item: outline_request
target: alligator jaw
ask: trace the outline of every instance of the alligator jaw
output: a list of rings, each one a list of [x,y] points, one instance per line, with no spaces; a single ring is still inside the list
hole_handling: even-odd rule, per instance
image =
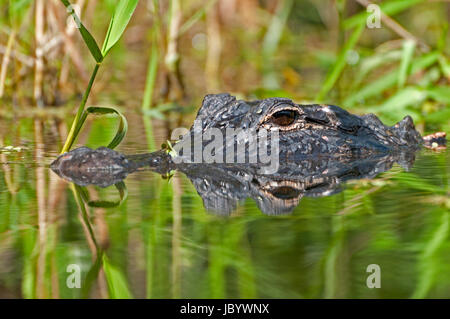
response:
[[[55,161],[51,163],[50,167],[56,174],[65,179],[82,186],[92,184],[104,187],[114,184],[124,179],[130,173],[136,170],[133,164],[122,154],[110,149],[103,147],[93,150],[87,147],[82,147],[63,154],[58,157]]]
[[[87,147],[81,147],[63,154],[50,164],[50,168],[59,176],[62,178],[82,186],[91,185],[89,184],[105,187],[112,185],[126,178],[128,174],[142,168],[148,168],[161,174],[168,172],[173,164],[170,155],[163,151],[158,151],[153,153],[132,155],[126,156],[123,154],[105,147],[101,147],[95,150]]]

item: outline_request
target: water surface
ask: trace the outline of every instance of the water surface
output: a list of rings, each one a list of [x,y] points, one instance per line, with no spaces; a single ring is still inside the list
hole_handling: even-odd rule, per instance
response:
[[[57,123],[20,118],[13,122],[4,120],[0,125],[3,147],[11,145],[22,149],[3,148],[1,153],[0,190],[0,297],[49,298],[111,297],[166,298],[400,298],[419,297],[450,298],[449,190],[448,185],[450,154],[448,150],[437,152],[425,150],[418,153],[413,168],[407,172],[398,165],[372,179],[355,180],[347,183],[342,191],[327,197],[304,197],[290,215],[269,216],[260,211],[252,199],[245,200],[227,217],[212,214],[205,210],[202,200],[187,177],[178,172],[168,180],[148,170],[132,174],[124,181],[128,195],[122,194],[113,186],[104,189],[90,186],[85,189],[92,206],[84,204],[85,212],[77,205],[76,190],[49,170],[48,166],[58,153]],[[119,150],[129,154],[147,151],[147,143],[140,124],[132,128]],[[366,283],[369,264],[378,264],[381,270],[381,288],[368,288]],[[83,140],[89,145],[100,145],[109,126],[99,124],[92,127],[91,134]],[[78,265],[81,271],[81,288],[68,288],[68,265]],[[95,271],[95,260],[102,262],[101,271]]]

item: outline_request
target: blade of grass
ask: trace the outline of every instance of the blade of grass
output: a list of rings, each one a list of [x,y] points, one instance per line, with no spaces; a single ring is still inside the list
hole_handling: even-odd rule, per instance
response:
[[[206,5],[202,7],[196,12],[180,27],[179,31],[178,36],[180,36],[190,29],[193,25],[201,19],[205,14],[217,1],[218,0],[210,0]]]
[[[427,244],[420,258],[421,273],[420,274],[417,286],[412,295],[411,298],[416,299],[422,299],[426,297],[436,279],[437,266],[439,261],[437,258],[437,253],[442,246],[446,241],[448,237],[449,227],[449,214],[448,213],[443,213],[442,218],[438,227],[433,233],[431,238]]]
[[[410,0],[408,1],[398,1],[384,2],[379,4],[381,10],[384,14],[389,15],[394,15],[400,13],[409,8],[421,2],[424,2],[424,0]],[[344,29],[350,29],[357,26],[364,21],[365,22],[367,18],[370,13],[364,10],[364,11],[349,18],[345,20],[342,25]]]
[[[348,40],[345,44],[340,53],[334,66],[327,76],[326,80],[319,93],[316,97],[316,100],[321,101],[328,92],[330,91],[341,74],[346,64],[346,58],[349,51],[352,50],[358,41],[365,27],[365,23],[361,23],[353,32]]]
[[[405,114],[406,107],[420,105],[426,99],[428,95],[426,91],[420,88],[416,87],[406,87],[398,91],[377,108],[376,110],[381,112],[388,117],[393,120],[400,117]],[[418,120],[417,115],[419,115],[409,110],[410,114],[416,122]]]
[[[102,251],[99,251],[93,264],[87,273],[84,282],[82,289],[81,296],[86,299],[88,298],[92,287],[99,275],[99,273],[101,269],[103,253]]]
[[[279,87],[276,73],[273,68],[272,58],[276,51],[288,18],[293,6],[293,0],[285,0],[279,2],[276,12],[273,16],[263,41],[262,47],[263,69],[264,77],[263,79],[265,88],[272,89],[276,89]]]
[[[268,56],[272,56],[276,50],[284,28],[293,4],[293,0],[285,0],[279,7],[277,11],[273,17],[270,24],[263,41],[262,52],[263,50],[263,55]]]
[[[424,121],[427,123],[434,123],[436,124],[448,122],[448,119],[450,119],[450,108],[444,108],[444,109],[437,111],[433,112],[429,114],[424,117]]]
[[[416,45],[415,41],[411,40],[406,40],[403,44],[402,56],[398,78],[397,84],[399,88],[404,87],[407,78],[409,67],[410,69],[411,62],[414,52]]]
[[[430,97],[439,102],[446,104],[450,104],[450,87],[446,86],[437,86],[439,87],[435,87],[427,89],[427,92]]]
[[[106,255],[103,255],[103,269],[104,269],[109,291],[110,295],[110,298],[115,299],[129,299],[134,298],[129,290],[129,289],[124,275],[120,269],[110,263]]]
[[[85,192],[84,199],[84,200],[87,204],[89,207],[106,208],[118,207],[119,206],[127,199],[128,195],[128,191],[126,185],[122,180],[121,182],[114,184],[119,193],[119,200],[115,201],[98,200],[94,201],[90,200],[87,192]]]
[[[90,239],[94,245],[97,252],[98,254],[101,250],[100,247],[97,242],[93,228],[91,224],[88,212],[86,209],[84,199],[83,201],[83,196],[85,196],[85,192],[86,192],[82,187],[75,184],[71,183],[71,189],[73,193],[78,209],[79,212],[83,221],[85,222]]]
[[[142,105],[142,110],[145,111],[149,110],[152,104],[152,101],[156,76],[158,67],[158,50],[156,40],[156,35],[154,31],[152,33],[152,40],[153,38],[152,44],[151,55],[147,71],[147,75],[144,94]]]
[[[107,147],[113,149],[118,145],[119,145],[127,133],[128,127],[127,121],[124,115],[117,110],[113,108],[109,107],[88,107],[81,115],[74,132],[74,136],[76,137],[81,129],[89,114],[102,115],[108,115],[115,114],[119,116],[119,126],[116,134],[112,141],[108,145]],[[68,146],[70,150],[70,148],[75,139],[73,139],[71,144]]]
[[[392,179],[397,180],[399,184],[406,186],[409,188],[420,190],[424,192],[428,192],[432,194],[434,194],[445,195],[447,191],[446,189],[439,186],[434,185],[424,180],[418,176],[414,174],[410,173],[411,174],[404,174],[401,176],[396,176]]]
[[[122,0],[116,5],[115,11],[111,20],[109,26],[102,48],[101,52],[103,56],[106,56],[109,51],[118,41],[122,35],[132,16],[138,3],[138,0]]]
[[[382,76],[378,79],[368,84],[356,92],[354,92],[348,97],[344,100],[343,105],[350,107],[357,103],[375,95],[379,95],[386,90],[394,86],[395,86],[398,76],[399,69],[395,69],[387,74]],[[415,59],[409,72],[407,73],[410,75],[427,68],[431,65],[435,63],[440,55],[439,52],[432,52],[416,59]]]
[[[151,111],[150,108],[152,106],[153,96],[157,71],[158,67],[158,59],[157,32],[157,25],[154,25],[152,32],[152,42],[151,55],[148,66],[145,88],[143,100],[142,105],[142,110],[144,114],[144,123],[149,150],[152,151],[156,149],[154,138],[152,125],[151,120],[145,113]]]
[[[88,194],[86,188],[77,185],[72,183],[71,185],[71,189],[81,217],[85,224],[91,240],[95,247],[94,253],[95,255],[95,259],[93,264],[87,274],[85,278],[82,290],[82,298],[88,298],[93,284],[98,277],[101,268],[102,262],[103,252],[101,248],[98,244],[89,216],[88,212],[86,209],[85,204],[88,198]]]
[[[442,54],[439,58],[439,63],[442,73],[446,76],[449,81],[450,79],[450,64],[447,60],[447,58],[443,55]]]
[[[354,85],[355,88],[359,86],[359,85],[367,76],[371,71],[376,69],[382,65],[387,64],[391,62],[401,60],[402,53],[399,49],[395,51],[391,51],[384,53],[380,54],[376,54],[372,56],[368,57],[361,61],[360,67],[358,71]]]
[[[30,6],[32,1],[30,0],[9,0],[9,15],[11,24],[13,29],[18,30],[18,29],[22,23],[23,20],[26,15],[25,12],[32,6]]]
[[[67,9],[68,13],[72,16],[75,22],[84,41],[97,63],[101,63],[104,57],[104,56],[100,50],[94,38],[81,22],[75,11],[72,6],[68,0],[61,0],[61,1]]]

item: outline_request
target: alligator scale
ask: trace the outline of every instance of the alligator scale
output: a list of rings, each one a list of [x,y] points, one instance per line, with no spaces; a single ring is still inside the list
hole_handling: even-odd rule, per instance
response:
[[[250,102],[237,99],[229,94],[206,95],[196,118],[196,123],[184,137],[182,141],[191,141],[196,134],[208,135],[212,129],[226,136],[229,131],[277,132],[277,148],[268,152],[277,151],[277,170],[266,174],[258,156],[251,157],[251,150],[245,149],[245,162],[231,163],[226,161],[230,149],[235,150],[235,144],[252,144],[247,135],[227,140],[213,151],[214,155],[220,154],[219,161],[212,163],[197,163],[193,161],[195,146],[186,156],[186,149],[179,151],[180,142],[175,145],[176,155],[163,150],[148,154],[126,155],[104,147],[94,150],[86,147],[82,147],[61,155],[51,164],[51,169],[64,178],[80,185],[94,184],[104,187],[118,182],[134,171],[146,168],[162,174],[175,170],[183,172],[193,182],[207,209],[223,214],[229,214],[239,201],[249,197],[254,199],[262,211],[268,214],[277,214],[289,212],[296,206],[302,196],[324,196],[337,191],[341,183],[349,179],[362,178],[371,178],[391,168],[395,162],[409,170],[414,161],[416,151],[422,147],[437,148],[446,145],[445,133],[437,133],[423,137],[416,131],[411,117],[407,116],[392,127],[386,126],[373,114],[359,116],[352,114],[337,106],[329,105],[301,105],[285,98],[272,98]],[[268,134],[267,144],[272,144],[273,135]],[[201,148],[207,147],[208,139],[201,141]],[[235,151],[231,158],[235,160],[239,153]],[[250,157],[257,161],[251,162]]]

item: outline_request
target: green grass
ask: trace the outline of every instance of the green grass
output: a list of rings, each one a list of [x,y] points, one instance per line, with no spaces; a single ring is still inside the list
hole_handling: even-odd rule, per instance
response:
[[[62,149],[61,154],[69,151],[75,140],[88,114],[96,113],[99,114],[106,114],[117,113],[121,118],[119,130],[114,140],[110,143],[109,147],[113,148],[121,142],[127,131],[127,126],[125,117],[116,110],[102,107],[91,108],[86,111],[84,110],[98,71],[101,64],[111,49],[118,41],[124,32],[126,27],[130,20],[139,0],[120,0],[115,7],[115,10],[110,22],[101,51],[95,40],[89,32],[84,26],[79,18],[73,10],[68,0],[61,0],[71,14],[79,28],[80,33],[86,45],[94,58],[97,62],[92,73],[89,83],[83,95],[81,102],[65,143]]]

